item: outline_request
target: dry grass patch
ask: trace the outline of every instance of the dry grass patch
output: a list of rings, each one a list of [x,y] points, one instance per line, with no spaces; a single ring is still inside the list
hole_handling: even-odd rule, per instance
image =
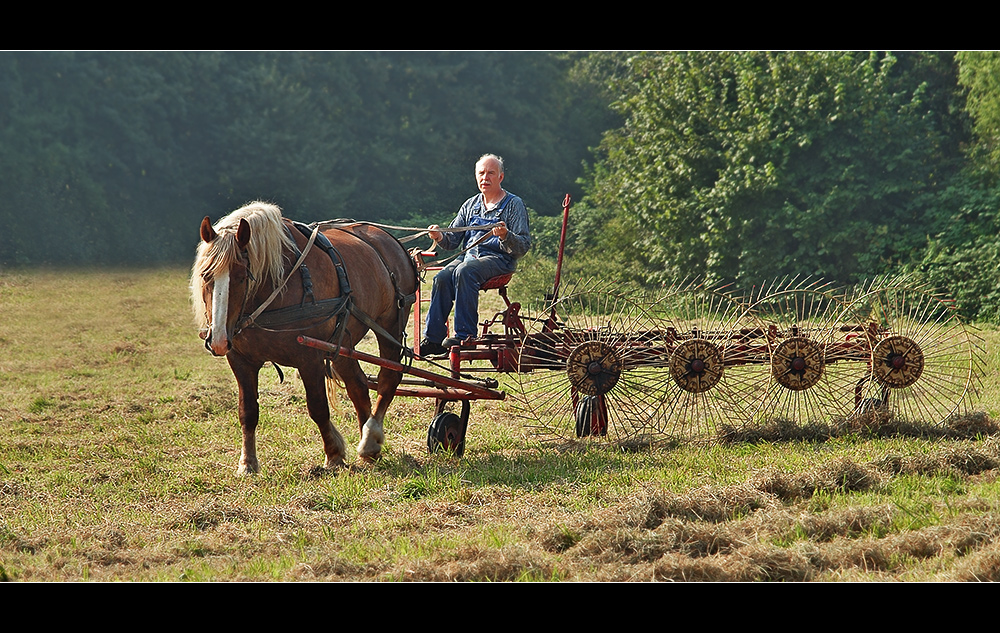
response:
[[[1000,581],[1000,543],[991,543],[990,545],[973,553],[958,563],[953,571],[944,575],[944,579],[958,581],[991,582]]]
[[[260,475],[240,479],[232,475],[239,451],[235,380],[224,360],[209,357],[191,327],[186,269],[133,272],[0,273],[0,502],[0,580],[289,581],[652,581],[997,580],[1000,503],[1000,435],[991,414],[966,415],[936,427],[881,418],[799,427],[778,420],[759,428],[724,432],[716,443],[697,445],[644,438],[614,446],[589,441],[540,446],[506,403],[475,402],[464,459],[427,454],[425,438],[434,402],[398,398],[389,411],[384,458],[376,465],[325,471],[319,434],[306,414],[303,388],[294,372],[286,371],[284,383],[268,367],[261,373]],[[346,405],[336,419],[350,447],[358,442],[357,424]]]
[[[802,425],[783,419],[775,419],[761,425],[748,428],[723,427],[718,434],[718,441],[723,444],[802,441],[821,442],[852,435],[868,438],[882,438],[905,437],[936,439],[978,439],[1000,434],[1000,424],[985,412],[978,411],[953,416],[940,423],[930,423],[897,419],[890,414],[878,412],[870,412],[863,415],[842,419],[829,423],[816,422]]]

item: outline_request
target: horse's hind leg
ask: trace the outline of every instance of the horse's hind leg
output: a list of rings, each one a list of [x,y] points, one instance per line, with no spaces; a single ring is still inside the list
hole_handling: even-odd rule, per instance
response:
[[[342,436],[331,421],[329,404],[325,386],[325,369],[323,363],[319,363],[307,365],[299,369],[299,373],[306,391],[307,405],[310,416],[318,426],[323,442],[326,457],[324,467],[329,468],[343,466],[346,453],[346,445]]]
[[[366,461],[373,461],[379,458],[384,438],[380,421],[376,425],[373,420],[367,377],[356,360],[341,357],[335,364],[337,373],[343,381],[356,412],[361,433],[361,439],[357,448],[359,457]]]
[[[384,421],[387,410],[395,395],[396,390],[402,378],[402,374],[385,368],[381,368],[378,375],[377,398],[374,412],[362,426],[362,437],[358,448],[359,456],[370,461],[379,458],[384,441]],[[392,342],[384,341],[379,337],[380,355],[384,358],[398,362],[401,354],[400,348]]]

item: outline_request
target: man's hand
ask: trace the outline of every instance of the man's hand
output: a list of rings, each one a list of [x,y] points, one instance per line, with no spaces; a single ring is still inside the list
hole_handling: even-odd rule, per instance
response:
[[[501,221],[497,227],[492,230],[492,234],[500,238],[500,240],[504,240],[506,237],[508,231],[506,227],[504,222]]]
[[[435,224],[428,227],[428,234],[430,238],[436,242],[439,242],[443,240],[443,233],[439,230],[440,226]]]

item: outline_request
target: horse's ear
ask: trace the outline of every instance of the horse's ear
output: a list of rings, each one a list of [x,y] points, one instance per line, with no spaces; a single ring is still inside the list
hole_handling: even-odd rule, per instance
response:
[[[207,215],[201,223],[200,232],[201,239],[205,242],[208,243],[212,242],[217,236],[217,234],[212,227],[209,217]]]
[[[251,231],[249,223],[245,219],[241,219],[236,232],[237,243],[240,249],[242,249],[246,247],[250,240]]]

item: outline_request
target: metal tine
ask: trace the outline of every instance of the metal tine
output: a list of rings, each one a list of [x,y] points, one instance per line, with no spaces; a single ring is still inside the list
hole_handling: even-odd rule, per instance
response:
[[[893,328],[901,328],[928,350],[926,371],[917,389],[891,391],[902,416],[930,417],[949,406],[952,398],[978,393],[982,385],[986,345],[982,336],[959,320],[955,302],[915,275],[881,275],[847,286],[807,274],[777,278],[741,291],[733,284],[693,276],[651,291],[630,290],[595,278],[566,285],[562,300],[544,303],[545,313],[562,305],[569,321],[560,327],[603,326],[602,320],[588,321],[592,307],[594,314],[616,313],[610,346],[622,346],[623,360],[629,352],[626,339],[640,332],[654,337],[659,329],[683,323],[707,332],[717,323],[755,322],[754,328],[766,322],[784,328],[802,322],[807,328],[804,335],[822,347],[837,339],[842,346],[846,330],[865,328],[873,346]],[[619,438],[643,431],[684,435],[702,432],[739,418],[750,424],[762,414],[786,416],[804,422],[810,417],[825,418],[849,411],[861,378],[867,381],[865,365],[839,362],[825,366],[823,380],[807,390],[786,393],[771,385],[769,364],[760,362],[759,354],[731,367],[741,378],[724,377],[713,390],[691,394],[677,392],[664,365],[635,365],[621,379],[624,389],[607,393],[609,422]],[[536,411],[545,411],[549,418],[531,425],[553,432],[573,412],[568,390],[557,388],[564,374],[558,373],[544,379],[539,375],[522,379],[523,399]],[[775,399],[772,408],[762,401],[751,417],[734,410],[733,401],[760,397]],[[710,339],[722,349],[734,328],[724,325]],[[660,412],[647,419],[652,400],[648,396],[654,391],[661,395]],[[738,380],[748,380],[754,387],[746,390]],[[880,326],[869,332],[868,323],[875,321]],[[962,375],[947,380],[960,367]],[[578,294],[591,296],[573,303]],[[570,413],[555,415],[556,408]],[[874,390],[871,398],[883,397]]]

